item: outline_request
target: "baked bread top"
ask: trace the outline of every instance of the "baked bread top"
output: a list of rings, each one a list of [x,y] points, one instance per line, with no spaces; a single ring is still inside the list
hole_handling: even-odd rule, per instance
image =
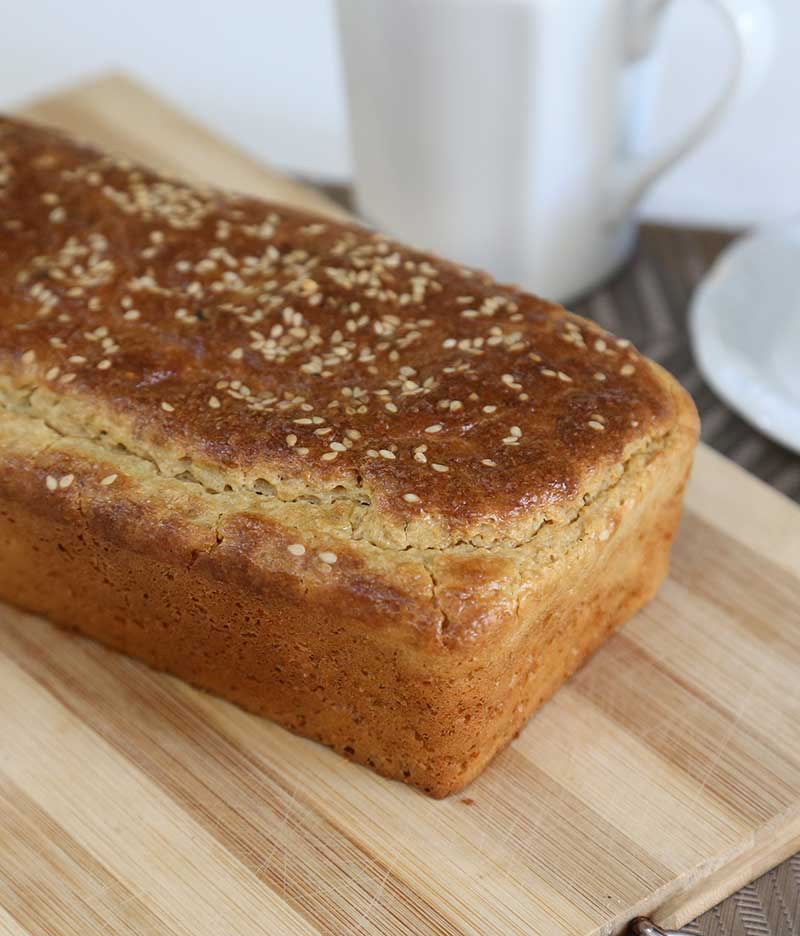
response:
[[[56,431],[90,437],[111,450],[115,445],[155,463],[162,474],[199,482],[209,491],[231,491],[345,510],[350,537],[389,549],[512,546],[527,541],[545,524],[563,522],[622,474],[627,461],[669,432],[679,415],[675,384],[632,347],[564,309],[494,281],[488,276],[395,243],[380,234],[253,199],[189,186],[22,121],[0,118],[0,388],[16,406],[30,407]]]

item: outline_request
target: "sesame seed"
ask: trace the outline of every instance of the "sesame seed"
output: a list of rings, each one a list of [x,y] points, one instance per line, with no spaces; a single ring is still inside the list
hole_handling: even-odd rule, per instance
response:
[[[344,452],[347,450],[345,445],[337,441],[330,442],[330,447],[333,451],[338,452]]]
[[[56,478],[49,474],[46,478],[46,486],[48,490],[52,492],[57,490],[58,486],[58,482]]]
[[[443,428],[443,424],[433,424],[426,427],[424,431],[430,434],[434,434],[440,432]]]
[[[287,549],[289,553],[295,556],[301,556],[305,554],[306,550],[305,546],[300,543],[294,543],[287,546]]]
[[[572,382],[572,378],[568,375],[561,371],[557,371],[557,375],[559,379],[565,382]]]
[[[604,352],[607,348],[607,344],[605,340],[601,339],[597,339],[594,343],[594,348],[599,352]]]
[[[27,350],[21,357],[22,363],[28,365],[34,363],[36,356],[35,351],[31,350]]]
[[[440,473],[445,473],[449,472],[449,467],[441,464],[433,463],[431,465],[432,469]]]
[[[45,375],[45,379],[49,381],[55,380],[58,376],[60,372],[60,367],[54,366],[47,371]]]
[[[99,483],[103,486],[109,486],[113,484],[119,476],[115,473],[104,477]]]
[[[102,359],[97,365],[97,370],[106,370],[111,368],[112,364],[111,360],[107,359]]]
[[[632,364],[626,363],[620,370],[620,374],[623,376],[632,376],[635,372],[635,368]]]
[[[610,537],[610,531],[607,529],[605,529],[600,532],[599,537],[598,537],[600,541],[607,541]]]
[[[410,492],[403,494],[403,498],[406,502],[413,503],[419,502],[420,498],[415,494]]]
[[[379,455],[383,458],[389,460],[395,460],[396,458],[395,454],[391,451],[386,449],[379,450]]]
[[[219,399],[215,396],[211,396],[208,401],[209,407],[213,409],[218,409],[221,407],[221,403]]]
[[[617,339],[617,346],[621,348],[626,348],[630,346],[631,342],[627,339]]]
[[[486,414],[491,414],[497,411],[497,406],[493,405],[485,405],[481,410]]]
[[[288,447],[293,447],[297,444],[298,439],[296,435],[291,433],[285,437],[285,441]]]
[[[393,402],[389,402],[385,404],[385,409],[389,412],[394,414],[398,412],[398,407]]]
[[[511,436],[516,437],[522,437],[522,432],[519,426],[513,425],[509,431]]]
[[[595,372],[593,376],[595,380],[602,382],[606,380],[606,375],[602,372]]]
[[[68,474],[60,478],[58,487],[63,490],[70,487],[74,480],[74,474]]]
[[[322,562],[327,564],[332,565],[336,563],[338,558],[336,553],[329,551],[319,552],[318,557]]]
[[[162,400],[161,405],[161,409],[166,412],[174,412],[174,406],[168,402]]]
[[[547,368],[543,368],[541,371],[542,375],[549,377],[557,377],[557,372],[551,369]]]
[[[338,452],[334,451],[330,451],[322,454],[321,459],[323,461],[334,461],[338,456]]]
[[[593,419],[588,421],[587,425],[596,431],[604,431],[605,427],[602,423]]]
[[[488,467],[495,467],[498,465],[494,460],[487,458],[481,460],[481,464]]]
[[[123,314],[123,319],[130,321],[134,321],[140,319],[140,311],[136,309],[130,309]]]
[[[229,357],[233,360],[240,360],[244,357],[244,353],[243,348],[239,347],[234,349],[230,352]]]

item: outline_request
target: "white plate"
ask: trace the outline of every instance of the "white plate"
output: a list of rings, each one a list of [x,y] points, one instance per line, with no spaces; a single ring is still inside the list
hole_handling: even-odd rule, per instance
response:
[[[800,223],[765,230],[741,239],[723,252],[695,292],[690,307],[689,327],[696,360],[706,380],[727,403],[771,438],[800,453]]]

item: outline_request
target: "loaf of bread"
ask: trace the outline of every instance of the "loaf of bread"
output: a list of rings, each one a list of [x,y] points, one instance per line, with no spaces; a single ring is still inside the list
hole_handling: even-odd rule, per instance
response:
[[[620,339],[554,305],[368,231],[244,197],[195,188],[15,119],[0,119],[0,598],[103,642],[333,748],[349,758],[440,798],[465,786],[513,738],[529,717],[612,632],[653,595],[664,575],[698,430],[695,408],[678,383]]]

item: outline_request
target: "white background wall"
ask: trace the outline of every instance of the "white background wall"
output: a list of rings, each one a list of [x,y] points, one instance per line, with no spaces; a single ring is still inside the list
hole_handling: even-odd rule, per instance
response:
[[[131,4],[103,0],[5,0],[0,29],[0,107],[9,107],[64,82],[73,82],[107,67],[128,69],[243,146],[277,164],[317,176],[342,177],[349,173],[345,115],[333,11],[329,0],[139,0]],[[647,215],[712,223],[749,224],[800,214],[800,0],[771,0],[780,21],[775,61],[763,88],[729,115],[713,137],[658,185],[644,204]],[[665,24],[661,49],[664,79],[653,122],[656,139],[669,136],[693,117],[712,96],[730,61],[729,43],[704,0],[676,0]]]

